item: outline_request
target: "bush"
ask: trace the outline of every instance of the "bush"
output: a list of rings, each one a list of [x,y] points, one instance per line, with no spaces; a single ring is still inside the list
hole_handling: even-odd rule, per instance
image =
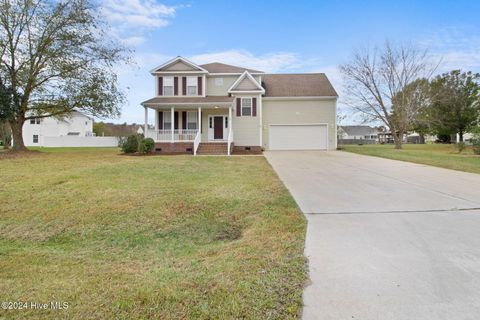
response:
[[[138,151],[139,141],[139,135],[129,135],[123,143],[121,147],[123,153],[134,153]]]
[[[462,152],[465,150],[465,142],[461,141],[463,142],[459,142],[456,144],[456,148],[460,154]]]
[[[147,154],[152,152],[154,148],[155,144],[153,139],[151,138],[145,138],[143,139],[142,139],[138,147],[138,151],[143,154]]]

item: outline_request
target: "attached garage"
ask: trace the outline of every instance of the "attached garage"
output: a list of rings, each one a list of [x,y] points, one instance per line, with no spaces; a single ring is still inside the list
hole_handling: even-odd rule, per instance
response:
[[[271,124],[269,127],[269,140],[270,150],[328,150],[328,124]]]

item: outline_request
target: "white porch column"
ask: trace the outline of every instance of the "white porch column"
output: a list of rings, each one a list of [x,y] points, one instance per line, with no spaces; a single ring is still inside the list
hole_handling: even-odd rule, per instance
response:
[[[171,143],[174,143],[174,121],[175,123],[174,118],[174,108],[172,105],[171,110]]]
[[[199,132],[201,132],[202,124],[201,108],[202,107],[198,107],[198,128]]]
[[[147,137],[148,137],[148,109],[145,105],[144,109],[145,111],[145,119],[144,132],[144,136]]]
[[[232,124],[232,106],[230,106],[229,109],[228,122],[229,132],[232,131],[233,131]]]

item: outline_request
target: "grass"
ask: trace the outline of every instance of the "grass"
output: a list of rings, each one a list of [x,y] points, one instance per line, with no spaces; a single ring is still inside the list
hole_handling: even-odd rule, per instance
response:
[[[381,157],[390,159],[406,161],[462,171],[476,173],[480,173],[480,156],[474,155],[472,149],[468,148],[461,153],[458,152],[453,145],[441,144],[404,144],[402,150],[395,150],[392,145],[346,145],[342,147],[346,151],[365,155]]]
[[[167,156],[141,157],[119,156],[117,149],[43,149],[39,153],[21,157],[0,159],[0,301],[68,302],[68,310],[0,310],[0,317],[14,318],[135,319],[147,318],[168,319],[286,319],[298,317],[302,304],[301,295],[306,276],[303,248],[306,223],[294,201],[263,157],[213,157]]]

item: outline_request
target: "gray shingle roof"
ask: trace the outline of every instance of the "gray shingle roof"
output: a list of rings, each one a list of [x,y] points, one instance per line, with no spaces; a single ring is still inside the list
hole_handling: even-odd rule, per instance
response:
[[[284,97],[307,96],[339,96],[324,73],[308,73],[306,74],[267,74],[262,77],[262,86],[266,89],[265,97]]]
[[[246,70],[251,73],[263,73],[263,71],[260,71],[252,69],[225,64],[216,62],[212,63],[199,65],[210,73],[242,73]]]
[[[341,126],[341,129],[350,136],[360,136],[376,134],[378,133],[378,130],[369,126]]]

